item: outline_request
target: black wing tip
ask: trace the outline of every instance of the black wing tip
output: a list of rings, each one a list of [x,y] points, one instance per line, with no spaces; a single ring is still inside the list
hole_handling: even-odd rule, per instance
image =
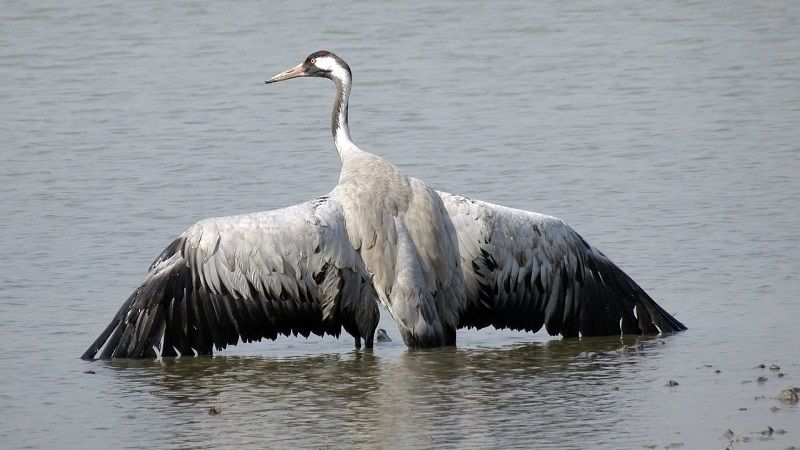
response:
[[[660,329],[662,334],[668,334],[679,333],[688,330],[688,327],[670,315],[668,318],[670,322],[669,326],[663,327],[666,329]]]
[[[305,298],[294,300],[260,296],[254,299],[238,299],[226,293],[216,294],[193,282],[184,261],[177,261],[169,266],[159,267],[155,273],[151,273],[120,308],[115,316],[96,340],[86,350],[80,358],[87,361],[117,359],[149,359],[165,357],[213,355],[213,348],[220,350],[229,345],[267,339],[275,340],[279,334],[308,336],[312,333],[319,335],[329,334],[338,337],[342,326],[343,317],[339,314],[333,319],[324,322],[322,307],[315,299]],[[346,327],[348,332],[369,337],[377,327],[379,318],[377,302],[369,301],[374,310],[373,320],[365,325],[354,319],[351,327]],[[353,317],[359,317],[358,311],[351,311]],[[337,293],[343,288],[336,287]]]
[[[657,303],[645,293],[641,290],[640,301],[651,316],[651,323],[658,327],[661,334],[667,334],[676,333],[687,330],[689,328],[665,310]]]
[[[663,312],[666,314],[670,321],[673,328],[674,329],[670,331],[679,332],[688,330],[688,327],[677,319],[672,315],[671,315],[665,311]]]
[[[85,351],[84,354],[81,355],[80,359],[86,361],[94,361],[96,360],[95,356],[97,352],[97,349],[94,349],[90,348]]]

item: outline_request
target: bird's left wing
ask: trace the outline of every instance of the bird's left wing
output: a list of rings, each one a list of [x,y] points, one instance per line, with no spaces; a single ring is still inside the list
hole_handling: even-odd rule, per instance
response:
[[[340,206],[327,196],[302,204],[279,210],[236,216],[205,219],[192,226],[171,243],[154,262],[144,280],[118,311],[113,320],[82,357],[91,360],[102,347],[101,358],[137,358],[154,356],[154,348],[159,348],[163,356],[210,354],[213,349],[266,338],[275,339],[278,334],[329,334],[338,336],[342,327],[356,338],[357,344],[363,336],[370,345],[379,317],[374,287],[359,254],[349,245]]]

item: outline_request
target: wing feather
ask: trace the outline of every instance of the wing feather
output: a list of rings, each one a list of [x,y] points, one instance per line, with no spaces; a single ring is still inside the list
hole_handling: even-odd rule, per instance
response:
[[[338,336],[342,327],[350,334],[370,340],[378,323],[377,295],[362,259],[349,243],[340,206],[327,196],[307,203],[279,210],[245,215],[207,219],[192,226],[171,243],[155,260],[144,280],[120,308],[112,321],[82,356],[91,360],[99,351],[101,358],[138,358],[155,356],[155,349],[160,349],[162,356],[208,354],[237,343],[276,338],[278,334],[308,336],[312,333]]]
[[[459,322],[459,327],[493,327],[538,331],[543,325],[549,334],[571,336],[610,335],[624,333],[651,333],[680,331],[687,328],[665,311],[628,276],[604,255],[589,244],[561,220],[548,216],[504,207],[441,192],[441,197],[458,236],[461,265],[467,289],[468,305]]]

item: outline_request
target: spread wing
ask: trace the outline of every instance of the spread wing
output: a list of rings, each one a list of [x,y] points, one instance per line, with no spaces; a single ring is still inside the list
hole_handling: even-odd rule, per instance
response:
[[[100,358],[138,358],[155,356],[154,347],[164,356],[211,354],[214,347],[219,350],[241,341],[246,342],[292,334],[339,335],[342,327],[356,338],[357,344],[363,336],[370,346],[379,317],[375,289],[360,257],[349,244],[340,206],[327,196],[292,207],[266,212],[202,220],[188,229],[169,245],[155,261],[145,279],[121,307],[110,324],[81,357],[91,360],[102,347]]]
[[[459,327],[481,327],[490,326],[537,332],[543,325],[550,335],[574,336],[609,335],[624,333],[651,333],[679,331],[687,328],[665,311],[628,276],[602,253],[590,245],[565,223],[554,217],[504,207],[445,193],[440,194],[457,233],[469,304],[459,323]]]

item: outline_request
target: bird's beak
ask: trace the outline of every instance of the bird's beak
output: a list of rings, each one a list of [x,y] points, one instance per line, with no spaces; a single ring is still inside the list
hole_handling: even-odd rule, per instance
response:
[[[266,80],[265,83],[267,84],[285,80],[305,76],[306,74],[302,64],[298,64],[300,65],[295,66],[288,70],[278,74]]]

